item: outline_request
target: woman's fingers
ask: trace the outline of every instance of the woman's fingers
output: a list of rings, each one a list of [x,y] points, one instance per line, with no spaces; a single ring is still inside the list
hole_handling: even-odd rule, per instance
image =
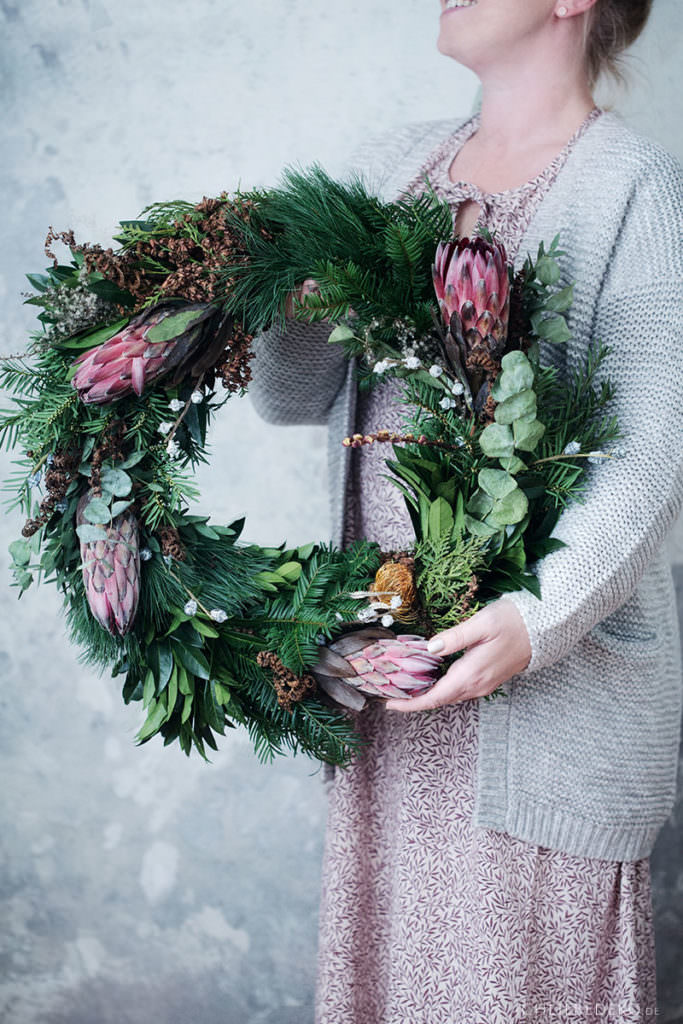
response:
[[[489,637],[488,622],[488,616],[484,614],[486,610],[484,609],[455,626],[436,634],[428,643],[428,649],[430,653],[451,654],[469,647],[481,642]]]
[[[489,681],[487,671],[489,667],[488,660],[481,648],[473,647],[452,665],[444,675],[426,692],[416,697],[391,699],[385,702],[386,710],[408,712],[430,710],[440,706],[466,699],[472,699],[483,694],[476,692],[490,683],[490,693],[498,684],[494,681]]]

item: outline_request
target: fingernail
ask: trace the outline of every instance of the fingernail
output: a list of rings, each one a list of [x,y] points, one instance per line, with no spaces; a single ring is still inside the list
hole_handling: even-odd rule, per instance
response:
[[[442,650],[445,645],[443,640],[439,637],[435,637],[428,642],[427,647],[427,651],[430,653],[436,653]]]

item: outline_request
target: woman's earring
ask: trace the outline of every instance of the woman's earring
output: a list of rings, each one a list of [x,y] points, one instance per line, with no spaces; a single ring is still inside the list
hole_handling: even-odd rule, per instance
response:
[[[568,14],[568,10],[566,6],[563,5],[558,7],[557,11],[557,15],[560,17],[564,17]]]

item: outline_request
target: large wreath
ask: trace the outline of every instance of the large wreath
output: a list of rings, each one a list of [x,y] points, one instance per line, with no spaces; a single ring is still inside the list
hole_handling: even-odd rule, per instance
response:
[[[409,696],[432,684],[449,662],[428,654],[424,638],[459,621],[502,593],[524,587],[541,597],[532,564],[562,544],[550,536],[565,505],[583,491],[588,465],[608,456],[618,426],[607,410],[612,388],[595,377],[607,350],[595,343],[582,369],[565,380],[541,362],[539,342],[564,343],[573,286],[560,287],[559,236],[515,272],[493,236],[453,239],[452,211],[429,190],[388,204],[369,194],[360,178],[338,183],[317,166],[306,172],[287,171],[277,189],[149,206],[137,220],[121,221],[115,249],[77,243],[71,232],[49,232],[45,249],[53,264],[42,274],[28,274],[40,323],[24,357],[4,359],[0,377],[15,406],[0,417],[0,434],[7,446],[24,450],[8,488],[27,517],[20,539],[10,545],[15,583],[22,593],[37,575],[54,581],[63,593],[68,630],[87,663],[122,677],[124,702],[142,701],[146,716],[136,740],[144,743],[154,735],[204,755],[228,726],[245,725],[261,759],[290,748],[335,764],[345,764],[361,741],[344,706],[360,709],[368,697]],[[359,388],[371,387],[389,374],[402,379],[406,429],[338,439],[350,448],[387,444],[387,467],[406,501],[416,538],[410,551],[386,551],[362,539],[342,551],[325,542],[267,548],[241,541],[244,519],[220,526],[187,510],[197,496],[191,470],[206,459],[206,437],[211,418],[230,396],[248,390],[252,337],[271,325],[283,325],[288,296],[310,275],[320,290],[294,303],[295,317],[330,321],[331,340],[357,359]],[[66,242],[72,259],[61,265],[49,246]]]

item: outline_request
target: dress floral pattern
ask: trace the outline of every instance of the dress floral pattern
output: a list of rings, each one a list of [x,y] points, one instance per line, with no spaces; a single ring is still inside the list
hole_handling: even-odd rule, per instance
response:
[[[316,1024],[585,1024],[608,1021],[617,1024],[636,1024],[656,1018],[655,965],[649,858],[624,863],[572,856],[472,824],[477,767],[478,701],[466,701],[419,715],[388,713],[378,701],[355,718],[367,745],[349,768],[335,771],[331,784],[321,895]],[[477,128],[478,116],[467,121],[432,154],[424,169],[437,192],[456,208],[469,197],[482,207],[478,222],[497,232],[513,260],[538,202],[560,169],[574,141],[602,111],[595,107],[550,166],[520,188],[489,195],[468,182],[450,182],[449,167],[457,150]],[[383,445],[354,451],[345,511],[344,544],[361,535],[379,542],[385,550],[410,546],[415,537],[400,494],[385,477]],[[389,380],[359,398],[356,429],[365,433],[382,428],[399,429],[405,417],[398,382]],[[420,189],[420,177],[405,190]]]

